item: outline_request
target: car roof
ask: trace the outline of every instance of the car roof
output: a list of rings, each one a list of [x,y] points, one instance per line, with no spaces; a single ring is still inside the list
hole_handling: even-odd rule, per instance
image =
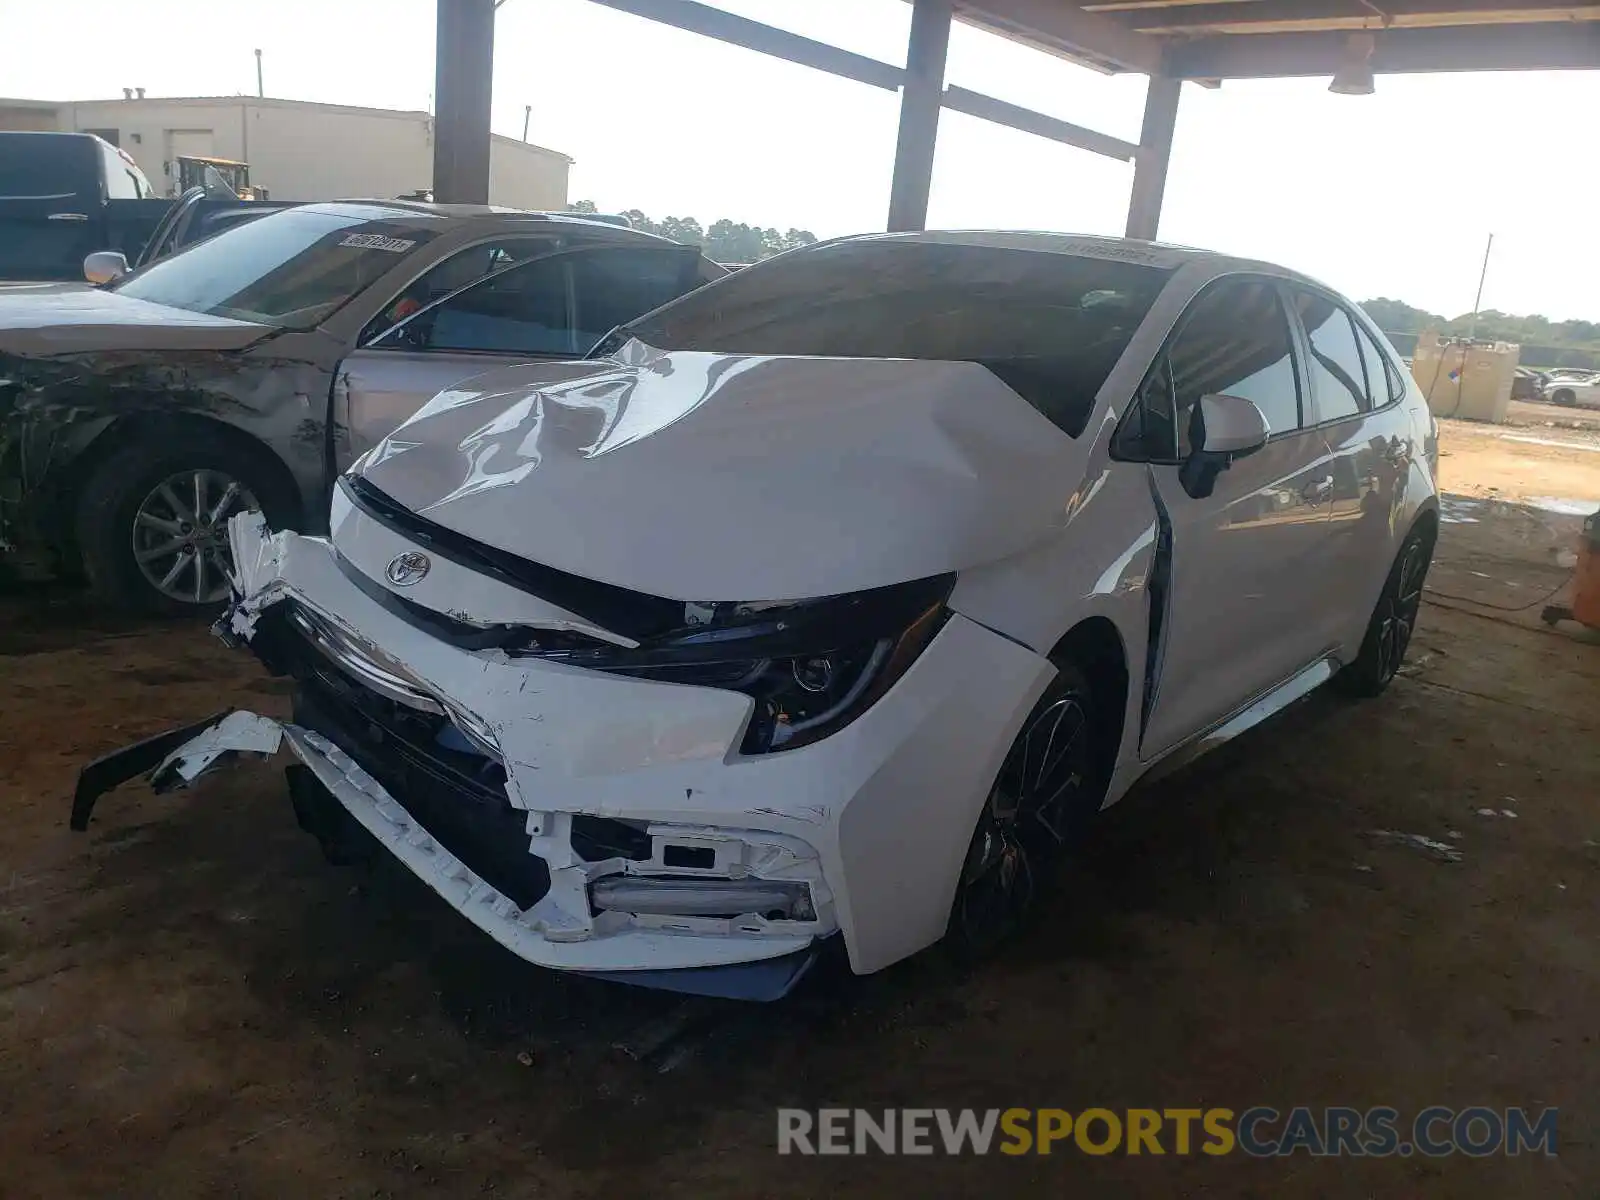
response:
[[[48,138],[69,138],[86,139],[98,141],[102,139],[98,135],[82,131],[28,130],[0,130],[0,135],[7,137]]]
[[[816,244],[822,246],[875,241],[911,244],[941,244],[1028,251],[1124,261],[1171,271],[1191,263],[1206,263],[1218,273],[1230,271],[1259,271],[1325,287],[1310,277],[1280,265],[1182,245],[1126,238],[1032,230],[930,230],[923,231],[854,235]]]
[[[483,224],[501,228],[521,226],[536,227],[564,226],[597,234],[609,233],[621,239],[645,239],[664,242],[671,240],[607,220],[597,220],[578,213],[525,210],[493,205],[453,204],[397,199],[343,199],[310,203],[299,207],[351,216],[367,214],[371,219],[420,228],[436,228],[438,222]]]

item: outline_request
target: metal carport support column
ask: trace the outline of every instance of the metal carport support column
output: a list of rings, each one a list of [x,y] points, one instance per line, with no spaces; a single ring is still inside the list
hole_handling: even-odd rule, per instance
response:
[[[1182,80],[1162,75],[1152,75],[1149,80],[1126,227],[1126,237],[1153,241],[1157,237]]]
[[[914,0],[901,102],[897,144],[892,178],[887,228],[891,232],[925,229],[952,16],[952,0]]]
[[[495,0],[436,0],[436,76],[434,136],[433,192],[436,202],[488,203],[491,93],[493,61]]]

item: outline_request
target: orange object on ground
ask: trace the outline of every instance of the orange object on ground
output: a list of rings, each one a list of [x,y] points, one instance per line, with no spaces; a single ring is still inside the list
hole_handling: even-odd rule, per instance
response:
[[[1571,611],[1573,619],[1592,628],[1600,629],[1600,511],[1586,519],[1578,551],[1578,559],[1575,570]]]

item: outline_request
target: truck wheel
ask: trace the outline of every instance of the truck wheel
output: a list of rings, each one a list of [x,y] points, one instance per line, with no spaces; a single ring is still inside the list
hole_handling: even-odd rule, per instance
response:
[[[231,560],[225,523],[234,513],[259,508],[273,526],[292,524],[297,507],[293,493],[265,459],[266,451],[252,452],[223,437],[200,430],[185,429],[165,436],[140,434],[101,462],[81,490],[76,516],[76,532],[86,574],[93,592],[103,601],[121,610],[168,616],[206,615],[228,598]]]

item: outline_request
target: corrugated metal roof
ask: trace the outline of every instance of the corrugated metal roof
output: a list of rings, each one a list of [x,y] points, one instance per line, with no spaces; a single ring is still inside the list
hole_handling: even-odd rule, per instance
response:
[[[1257,77],[1332,73],[1351,54],[1351,34],[1360,34],[1374,71],[1386,72],[1492,69],[1600,69],[1600,1],[1552,4],[1551,0],[1087,0],[954,0],[960,20],[1104,70],[1160,72],[1184,78]]]

